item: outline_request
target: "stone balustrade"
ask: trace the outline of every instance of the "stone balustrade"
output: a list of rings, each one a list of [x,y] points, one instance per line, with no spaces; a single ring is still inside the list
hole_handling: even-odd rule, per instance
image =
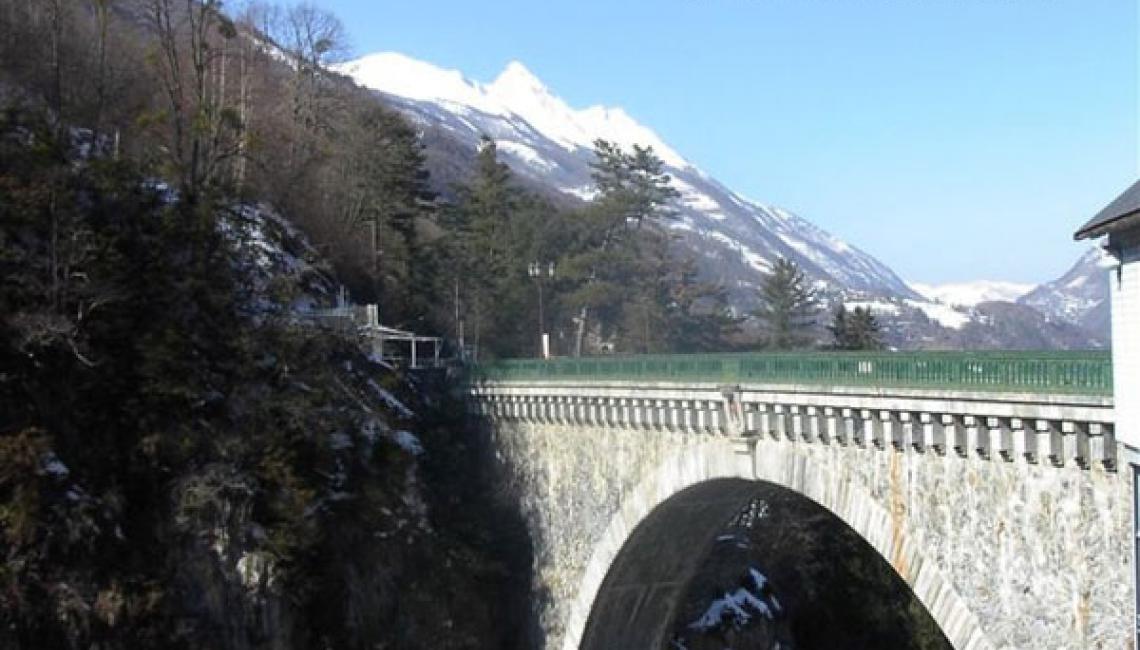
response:
[[[825,390],[817,386],[784,386],[607,382],[575,383],[486,382],[472,387],[473,408],[489,417],[535,423],[614,428],[635,428],[739,438],[765,436],[794,443],[846,446],[911,453],[951,454],[999,461],[1086,468],[1096,464],[1112,472],[1118,465],[1111,398],[1097,396],[853,388],[837,387]]]

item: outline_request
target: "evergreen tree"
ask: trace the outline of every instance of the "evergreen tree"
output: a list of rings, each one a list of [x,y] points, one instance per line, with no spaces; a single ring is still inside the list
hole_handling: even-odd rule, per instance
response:
[[[461,300],[460,317],[463,321],[466,338],[478,346],[490,345],[486,352],[497,355],[518,351],[522,329],[519,314],[529,309],[529,299],[526,293],[530,284],[526,276],[527,258],[533,247],[533,229],[525,221],[533,222],[540,203],[516,186],[508,166],[499,161],[495,142],[485,135],[480,144],[473,173],[469,181],[456,187],[457,202],[447,216],[446,225],[451,229],[454,264],[453,285]]]
[[[841,301],[833,315],[832,324],[827,327],[833,338],[833,347],[840,350],[845,350],[849,349],[850,335],[850,328],[846,306]]]
[[[321,184],[327,193],[323,202],[340,213],[334,222],[357,246],[341,251],[342,261],[356,260],[349,265],[353,272],[346,274],[356,293],[379,304],[385,321],[392,323],[407,321],[423,310],[417,296],[425,281],[421,248],[418,240],[417,223],[432,212],[435,198],[428,185],[429,178],[422,147],[414,130],[398,114],[379,106],[371,106],[355,115],[350,127],[354,137],[348,142],[337,166],[328,168]]]
[[[670,337],[669,351],[679,353],[724,351],[732,345],[731,337],[739,333],[740,320],[733,315],[728,304],[728,294],[722,286],[699,281],[695,260],[689,256],[680,262],[668,277],[670,283],[668,332]]]
[[[873,350],[882,348],[880,327],[869,307],[857,307],[848,313],[844,305],[840,304],[835,313],[832,324],[828,328],[833,335],[835,348],[843,350]]]
[[[816,301],[814,290],[807,286],[804,273],[794,262],[786,258],[779,258],[774,265],[772,273],[766,278],[761,289],[761,306],[752,313],[765,325],[769,345],[776,349],[790,349],[807,345],[812,339],[811,330],[815,324]]]
[[[592,164],[592,177],[599,192],[598,198],[577,216],[580,235],[576,253],[567,268],[576,276],[578,286],[572,297],[578,306],[574,352],[581,355],[591,318],[598,318],[597,329],[601,335],[624,320],[628,332],[631,316],[622,314],[626,296],[633,290],[641,295],[657,292],[646,283],[659,280],[668,242],[642,229],[645,224],[655,224],[676,216],[671,204],[678,195],[662,162],[649,147],[634,146],[631,154],[625,152],[616,144],[600,139],[595,142],[595,160]],[[657,318],[649,312],[663,308],[661,301],[634,302],[641,318],[632,317],[634,329],[645,333]],[[648,341],[643,340],[640,347],[648,347]]]

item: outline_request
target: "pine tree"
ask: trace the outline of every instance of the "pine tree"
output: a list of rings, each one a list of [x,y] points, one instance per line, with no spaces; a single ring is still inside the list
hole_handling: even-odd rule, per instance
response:
[[[869,307],[857,307],[851,312],[850,325],[850,333],[851,349],[866,350],[873,350],[883,348],[880,327]]]
[[[804,273],[794,262],[786,258],[779,258],[774,265],[772,273],[766,278],[761,289],[761,306],[752,313],[764,324],[768,337],[768,344],[774,349],[790,349],[807,345],[812,339],[811,330],[815,323],[816,302],[814,290],[807,286]]]
[[[675,268],[667,277],[670,287],[668,298],[668,317],[669,351],[677,353],[711,352],[727,350],[732,344],[730,339],[739,332],[740,320],[733,315],[728,304],[728,294],[722,286],[699,280],[695,260],[689,256],[676,264]]]
[[[515,351],[521,330],[518,314],[526,309],[528,282],[525,277],[527,261],[523,252],[532,247],[520,224],[523,212],[532,217],[530,198],[515,185],[509,167],[499,160],[496,145],[491,138],[483,135],[470,181],[456,186],[457,202],[448,215],[446,226],[451,229],[454,259],[453,282],[461,304],[460,313],[466,336],[477,346],[490,345],[486,352],[493,354],[508,354]]]
[[[834,315],[832,324],[828,328],[834,339],[834,348],[842,350],[873,350],[882,348],[880,327],[869,307],[857,307],[849,313],[841,303]]]
[[[660,278],[661,261],[666,258],[661,245],[642,229],[647,224],[655,225],[676,215],[671,204],[679,194],[670,185],[671,178],[664,170],[664,165],[650,147],[633,146],[632,153],[625,152],[616,144],[600,139],[595,142],[595,160],[592,164],[592,177],[599,192],[598,198],[579,214],[580,235],[578,253],[568,267],[578,275],[579,286],[572,298],[579,304],[575,342],[575,355],[581,355],[591,318],[597,318],[599,331],[625,320],[628,328],[630,317],[622,314],[624,301],[631,289],[642,294],[652,290],[645,281]],[[642,347],[650,346],[644,333],[652,327],[650,309],[660,309],[661,302],[634,301],[632,306],[641,312],[641,318],[633,317],[635,328],[642,332]]]

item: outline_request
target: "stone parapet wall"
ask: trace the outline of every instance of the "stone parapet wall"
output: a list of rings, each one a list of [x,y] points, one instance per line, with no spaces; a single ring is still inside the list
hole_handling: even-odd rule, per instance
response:
[[[898,450],[914,453],[956,454],[1011,462],[1042,463],[1057,467],[1098,465],[1113,472],[1118,461],[1112,402],[1101,398],[910,391],[896,395],[848,390],[823,392],[816,388],[712,385],[708,384],[635,386],[615,384],[587,385],[529,385],[503,383],[476,388],[475,407],[489,416],[572,426],[642,428],[679,433],[704,433],[733,436],[764,434],[801,442]]]

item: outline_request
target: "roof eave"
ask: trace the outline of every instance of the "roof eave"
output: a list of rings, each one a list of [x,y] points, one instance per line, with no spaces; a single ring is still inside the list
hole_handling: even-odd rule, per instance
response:
[[[1126,229],[1140,229],[1140,210],[1120,215],[1112,220],[1088,225],[1077,231],[1074,235],[1074,240],[1079,240],[1099,237]]]

